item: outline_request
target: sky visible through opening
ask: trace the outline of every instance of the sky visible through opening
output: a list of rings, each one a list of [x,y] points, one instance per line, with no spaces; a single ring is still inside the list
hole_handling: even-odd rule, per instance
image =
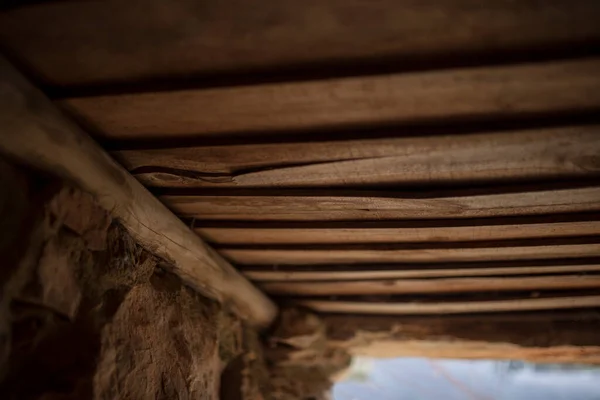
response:
[[[560,364],[533,364],[516,361],[428,359],[421,358],[373,359],[369,358],[355,358],[349,371],[344,378],[333,387],[332,394],[333,400],[524,400],[600,400],[600,368],[591,366]]]

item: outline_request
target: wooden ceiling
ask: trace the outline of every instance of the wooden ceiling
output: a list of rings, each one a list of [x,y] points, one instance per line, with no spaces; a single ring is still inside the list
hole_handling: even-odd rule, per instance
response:
[[[8,9],[0,13],[0,45],[9,57],[157,196],[230,261],[281,301],[295,301],[323,311],[344,312],[429,314],[600,307],[600,2],[594,1],[361,0],[245,1],[148,0],[136,2],[110,0],[47,2]]]

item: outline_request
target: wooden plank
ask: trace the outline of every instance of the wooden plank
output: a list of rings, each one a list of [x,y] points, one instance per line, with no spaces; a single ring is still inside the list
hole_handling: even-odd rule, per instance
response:
[[[328,195],[311,195],[310,192],[300,195],[282,193],[278,195],[274,193],[267,195],[228,195],[224,194],[199,196],[167,195],[159,197],[176,215],[204,220],[243,220],[300,221],[411,219],[435,219],[491,217],[523,215],[534,215],[554,213],[594,211],[600,211],[600,187],[577,188],[491,194],[480,194],[457,196],[445,196],[438,194],[425,194],[420,198],[415,198],[407,193],[356,191],[348,192],[337,196],[335,191],[330,191]]]
[[[569,310],[498,313],[494,314],[468,315],[418,316],[410,315],[400,317],[391,315],[347,315],[325,314],[319,316],[327,326],[328,338],[335,341],[343,341],[357,339],[363,333],[372,333],[379,334],[385,332],[391,333],[398,338],[415,339],[419,337],[433,340],[452,337],[493,342],[508,342],[525,345],[531,340],[538,341],[537,346],[548,346],[553,344],[570,344],[575,346],[596,343],[600,339],[597,334],[600,323],[600,318],[596,310],[579,309],[581,310]],[[543,338],[537,332],[555,333],[571,331],[570,335],[560,335]],[[574,335],[575,332],[586,332],[584,336]],[[566,343],[565,339],[574,341]]]
[[[344,315],[326,314],[318,316],[326,326],[328,340],[336,344],[338,348],[350,349],[353,354],[388,357],[434,357],[513,359],[547,362],[600,363],[600,346],[598,332],[600,321],[597,314],[592,310],[581,309],[556,312],[503,313],[479,315],[414,316],[382,315]]]
[[[88,191],[97,198],[99,204],[113,215],[143,247],[172,264],[173,272],[179,275],[185,283],[209,297],[231,305],[234,311],[254,325],[267,326],[275,316],[276,308],[274,304],[186,226],[119,165],[114,161],[81,129],[58,112],[46,97],[29,83],[4,59],[0,57],[0,125],[4,128],[0,140],[0,151],[25,163],[58,175]]]
[[[541,274],[576,273],[583,274],[589,272],[600,272],[600,265],[569,265],[547,266],[517,266],[511,267],[466,268],[438,269],[415,269],[348,271],[308,271],[254,270],[241,271],[245,276],[253,281],[266,282],[335,281],[352,281],[361,280],[394,279],[434,278],[451,277],[506,276]]]
[[[326,282],[307,281],[301,282],[272,282],[260,283],[258,286],[267,293],[274,295],[299,296],[360,295],[417,294],[454,293],[482,292],[493,291],[516,291],[564,289],[600,289],[600,276],[596,275],[589,276],[561,275],[562,276],[538,277],[511,277],[434,279],[372,280],[368,281]]]
[[[475,241],[513,239],[568,237],[575,236],[600,235],[600,221],[586,221],[522,224],[451,226],[428,227],[384,228],[362,227],[346,228],[263,228],[258,227],[240,228],[198,227],[194,230],[206,241],[223,245],[230,244],[303,244],[320,243],[324,244],[430,242]]]
[[[286,249],[220,249],[219,253],[235,264],[248,265],[311,265],[338,264],[422,262],[453,262],[519,260],[589,257],[600,256],[600,243],[584,244],[548,245],[525,246],[453,248],[427,248],[403,248],[387,250],[379,249],[302,249],[298,250]]]
[[[242,187],[314,186],[402,183],[406,184],[443,183],[529,179],[548,179],[577,176],[591,176],[600,174],[595,155],[600,154],[600,125],[594,125],[461,135],[418,136],[383,139],[366,139],[359,140],[190,147],[153,149],[125,150],[113,153],[131,172],[147,186],[168,187],[200,187],[205,186]]]
[[[508,300],[486,301],[430,303],[378,303],[308,300],[295,301],[294,304],[312,309],[320,312],[362,314],[392,314],[397,315],[426,314],[450,314],[485,313],[560,309],[583,308],[595,308],[600,307],[600,296],[577,296],[579,297],[535,298]]]
[[[549,0],[541,4],[534,0],[494,0],[484,8],[475,6],[471,0],[382,0],[366,4],[359,0],[306,0],[300,3],[293,0],[262,1],[260,11],[253,4],[240,0],[199,3],[195,0],[148,0],[138,3],[116,0],[107,0],[100,2],[38,2],[33,6],[4,10],[0,17],[0,40],[3,46],[18,56],[49,84],[63,86],[178,78],[187,80],[200,74],[269,71],[274,75],[284,70],[294,71],[312,66],[339,72],[353,63],[364,64],[373,59],[379,64],[413,68],[433,64],[451,65],[459,60],[474,62],[501,59],[512,51],[527,57],[546,51],[566,50],[600,39],[597,18],[600,8],[596,2],[585,0]]]
[[[70,98],[58,103],[88,123],[105,138],[120,139],[170,137],[190,137],[231,132],[259,132],[406,122],[445,118],[449,119],[487,117],[501,117],[523,113],[553,113],[564,110],[600,108],[600,57],[580,60],[412,73],[371,76],[208,89]]]

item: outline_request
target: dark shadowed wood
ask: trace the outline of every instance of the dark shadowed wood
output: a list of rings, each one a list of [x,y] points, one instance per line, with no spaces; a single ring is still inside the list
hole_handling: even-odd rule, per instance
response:
[[[261,6],[241,0],[218,2],[190,0],[148,0],[136,2],[110,0],[106,1],[66,1],[38,2],[32,7],[20,7],[0,14],[0,39],[2,44],[20,57],[50,85],[80,85],[179,77],[183,80],[197,75],[268,69],[273,74],[302,65],[339,65],[343,67],[327,68],[340,74],[351,65],[364,63],[371,59],[382,60],[399,68],[495,59],[512,50],[528,58],[540,51],[551,52],[557,46],[564,51],[570,51],[571,47],[600,39],[597,18],[600,8],[597,2],[585,0],[564,1],[496,0],[483,7],[474,0],[386,0],[365,3],[359,0],[273,0],[261,1]]]
[[[382,279],[403,279],[426,278],[455,277],[500,276],[544,274],[573,273],[600,272],[600,265],[568,265],[546,266],[519,266],[517,262],[515,266],[509,267],[459,268],[437,269],[425,269],[412,266],[416,269],[405,269],[391,270],[370,270],[360,271],[356,270],[344,271],[297,271],[265,270],[253,270],[243,271],[244,275],[253,281],[268,282],[331,281],[348,281]]]
[[[346,315],[324,314],[319,317],[327,324],[328,338],[335,341],[351,340],[359,332],[380,334],[386,332],[396,339],[440,339],[450,337],[466,340],[514,343],[525,346],[537,346],[541,347],[567,345],[581,346],[592,345],[600,345],[600,338],[597,334],[600,324],[600,316],[596,310],[570,310],[566,311],[503,313],[486,315],[410,316],[401,317],[390,315]],[[584,333],[579,336],[576,332]]]
[[[426,198],[402,198],[402,193],[386,192],[364,192],[358,191],[346,193],[342,196],[335,196],[335,192],[328,196],[295,195],[235,196],[219,195],[191,196],[175,195],[161,196],[161,200],[179,216],[210,220],[309,220],[313,221],[326,220],[369,220],[402,219],[464,218],[530,215],[569,212],[594,211],[600,210],[600,188],[596,187],[493,194],[470,195],[450,197],[433,196]]]
[[[236,264],[251,265],[305,265],[374,263],[431,262],[450,262],[520,260],[589,257],[600,256],[600,243],[583,244],[543,245],[508,247],[473,247],[439,248],[435,244],[428,248],[409,248],[381,249],[303,249],[296,250],[290,249],[232,249],[224,248],[219,250],[220,254]]]
[[[127,150],[113,153],[135,176],[148,186],[169,187],[191,187],[214,186],[262,187],[406,183],[428,183],[510,179],[553,178],[572,176],[592,176],[600,173],[600,125],[539,129],[510,132],[500,132],[464,135],[420,136],[385,139],[263,144]]]
[[[241,317],[256,326],[268,326],[276,314],[277,308],[268,298],[195,234],[152,195],[123,168],[113,160],[81,129],[62,115],[43,94],[34,87],[4,59],[0,57],[0,124],[3,130],[0,136],[0,152],[73,183],[92,194],[101,206],[123,225],[135,240],[150,252],[166,260],[175,274],[179,275],[185,283],[205,295],[228,305]]]
[[[356,295],[416,294],[453,293],[482,292],[487,291],[517,291],[563,289],[585,289],[600,288],[600,276],[596,275],[587,276],[561,275],[562,276],[538,277],[516,277],[470,278],[381,280],[336,282],[317,282],[313,281],[295,282],[274,282],[260,283],[259,287],[268,293],[275,295],[301,296]]]
[[[114,139],[196,136],[229,132],[264,132],[277,130],[360,125],[446,118],[503,116],[518,113],[551,113],[563,110],[596,108],[600,106],[600,58],[494,67],[488,67],[389,75],[344,78],[320,81],[294,82],[197,90],[188,90],[63,99],[60,104],[87,122],[104,137]]]
[[[224,227],[199,227],[195,229],[201,237],[211,243],[224,244],[294,244],[329,243],[333,244],[346,243],[384,243],[469,241],[558,237],[600,235],[600,220],[546,223],[496,225],[447,226],[427,227],[380,228],[370,226],[347,228],[262,228],[253,226],[246,228]]]
[[[398,315],[409,314],[444,314],[487,313],[517,311],[546,310],[557,309],[586,308],[595,308],[600,307],[600,296],[576,296],[578,297],[532,298],[505,300],[432,303],[377,303],[316,300],[306,300],[296,301],[295,305],[300,305],[320,312],[366,314],[393,314]]]

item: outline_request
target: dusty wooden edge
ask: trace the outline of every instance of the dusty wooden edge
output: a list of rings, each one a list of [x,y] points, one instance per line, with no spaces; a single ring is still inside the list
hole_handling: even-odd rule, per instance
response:
[[[448,314],[487,313],[502,312],[581,308],[593,308],[600,307],[600,296],[581,296],[577,297],[564,297],[552,298],[482,301],[443,303],[375,303],[344,301],[306,300],[295,301],[294,305],[306,307],[319,312],[336,313],[409,315],[428,314]]]
[[[326,327],[329,343],[354,355],[381,357],[400,357],[469,358],[516,359],[546,362],[600,363],[600,338],[597,333],[600,321],[596,310],[578,310],[520,313],[501,313],[481,315],[409,316],[387,315],[360,315],[326,314],[319,316]]]
[[[310,281],[344,281],[378,279],[400,279],[423,278],[454,277],[465,277],[505,275],[520,275],[566,273],[600,272],[600,265],[572,265],[562,266],[543,266],[480,268],[434,269],[394,270],[344,271],[241,271],[245,276],[251,280],[263,282],[273,282],[280,281],[287,282]]]
[[[600,288],[600,275],[590,276],[564,275],[560,276],[523,277],[463,278],[423,279],[387,280],[333,282],[274,282],[260,283],[259,287],[268,293],[279,295],[300,296],[355,295],[415,294],[485,292],[483,291],[507,291]]]
[[[600,364],[600,346],[564,346],[542,347],[527,347],[506,343],[493,343],[482,341],[465,341],[401,340],[379,340],[375,339],[349,347],[344,343],[332,342],[332,346],[347,349],[349,353],[355,356],[364,356],[380,358],[409,357],[464,359],[525,360],[532,362],[545,363],[571,363]]]
[[[267,326],[275,317],[277,310],[274,304],[195,234],[106,153],[81,129],[62,115],[49,100],[4,59],[0,57],[0,122],[3,132],[0,138],[0,151],[6,155],[47,171],[52,172],[76,184],[95,196],[101,206],[111,212],[143,247],[173,264],[174,270],[186,283],[203,294],[230,306],[241,317],[256,326]]]

